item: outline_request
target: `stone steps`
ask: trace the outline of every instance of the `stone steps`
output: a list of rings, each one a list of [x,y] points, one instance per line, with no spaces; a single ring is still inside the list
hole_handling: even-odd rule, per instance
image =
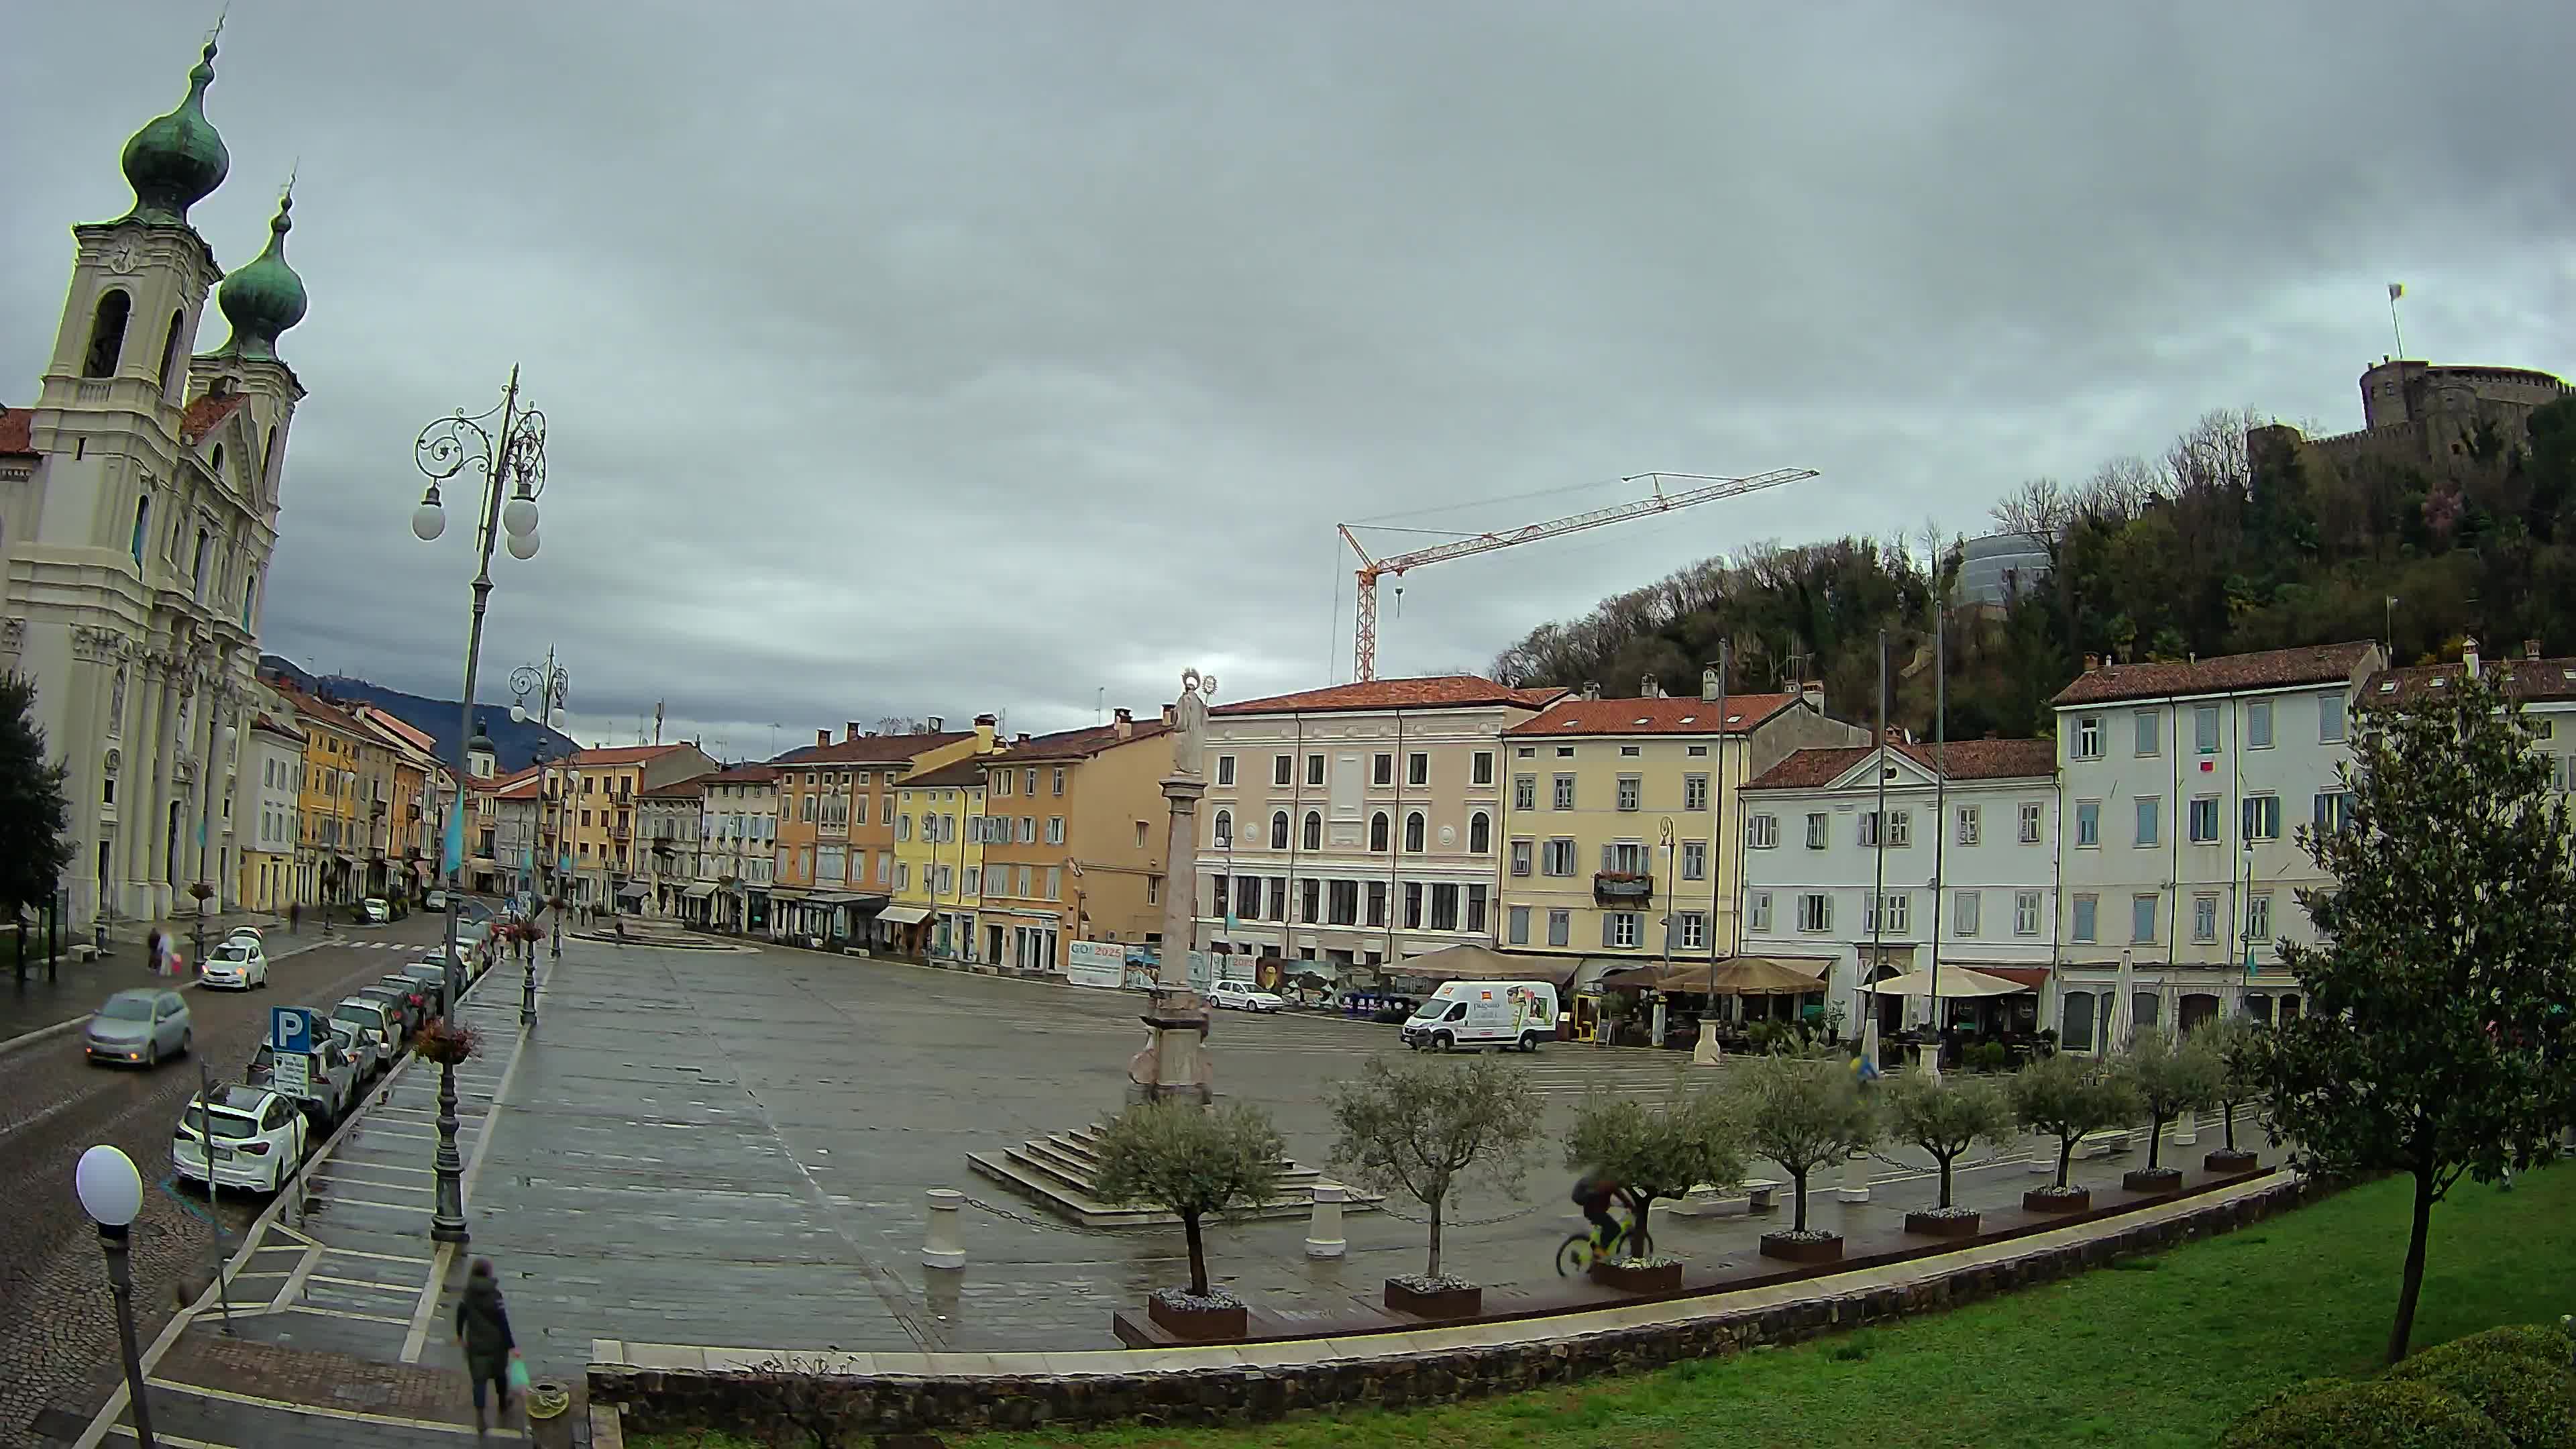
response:
[[[1178,1224],[1177,1216],[1157,1209],[1107,1203],[1099,1197],[1095,1185],[1099,1164],[1097,1123],[1027,1141],[1001,1151],[968,1153],[968,1163],[979,1173],[1014,1188],[1065,1217],[1087,1226],[1153,1226]],[[1313,1185],[1325,1180],[1320,1170],[1283,1160],[1279,1192],[1268,1202],[1229,1215],[1240,1218],[1276,1218],[1302,1216],[1311,1209]],[[1345,1211],[1372,1210],[1382,1199],[1351,1189]]]

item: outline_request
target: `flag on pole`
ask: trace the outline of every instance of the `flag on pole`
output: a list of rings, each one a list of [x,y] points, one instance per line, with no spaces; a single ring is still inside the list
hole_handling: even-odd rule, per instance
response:
[[[2402,298],[2404,294],[2404,287],[2402,283],[2396,282],[2390,282],[2387,287],[2389,300],[2394,302]]]
[[[448,810],[443,848],[443,872],[452,878],[460,876],[463,862],[463,809],[459,806]]]

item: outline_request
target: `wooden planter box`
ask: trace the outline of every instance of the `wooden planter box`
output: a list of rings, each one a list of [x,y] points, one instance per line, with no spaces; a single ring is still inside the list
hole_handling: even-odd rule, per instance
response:
[[[1425,1291],[1412,1288],[1399,1279],[1391,1278],[1384,1282],[1383,1303],[1386,1310],[1433,1318],[1471,1317],[1481,1311],[1482,1287],[1471,1285]]]
[[[2061,1195],[2052,1189],[2037,1189],[2026,1192],[2023,1201],[2025,1211],[2041,1213],[2077,1213],[2089,1210],[2091,1205],[2090,1190],[2079,1188]]]
[[[1905,1233],[1948,1238],[1968,1238],[1977,1236],[1981,1230],[1981,1215],[1976,1213],[1960,1215],[1938,1215],[1926,1212],[1907,1212],[1904,1227]]]
[[[1608,1262],[1595,1262],[1588,1270],[1589,1276],[1596,1284],[1619,1291],[1635,1293],[1662,1293],[1677,1292],[1681,1286],[1682,1263],[1676,1262],[1646,1267],[1634,1267]]]
[[[2260,1165],[2257,1155],[2248,1151],[2222,1149],[2208,1153],[2204,1159],[2204,1169],[2212,1173],[2230,1174],[2251,1171]]]
[[[2173,1167],[2160,1167],[2151,1169],[2133,1169],[2124,1173],[2122,1184],[2125,1191],[2143,1194],[2163,1194],[2175,1192],[2180,1188],[2182,1176],[2181,1169]]]
[[[1149,1318],[1156,1324],[1177,1336],[1208,1339],[1239,1338],[1248,1332],[1248,1313],[1246,1305],[1236,1304],[1217,1307],[1195,1308],[1169,1304],[1160,1298],[1149,1296],[1147,1308]]]
[[[1763,1256],[1796,1263],[1821,1263],[1838,1261],[1843,1257],[1844,1247],[1843,1239],[1838,1235],[1819,1240],[1798,1238],[1777,1232],[1761,1235],[1758,1252]]]

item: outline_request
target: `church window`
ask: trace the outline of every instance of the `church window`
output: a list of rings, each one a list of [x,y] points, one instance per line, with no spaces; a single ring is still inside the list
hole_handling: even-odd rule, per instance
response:
[[[123,289],[105,291],[98,302],[83,372],[84,377],[101,378],[112,376],[119,361],[131,306],[130,296]]]
[[[131,553],[138,568],[143,564],[149,517],[150,499],[148,494],[138,499],[135,511],[131,545]]]
[[[164,392],[175,386],[178,380],[176,374],[185,323],[185,311],[174,311],[170,320],[158,373]]]
[[[217,443],[212,450],[210,470],[220,484],[224,479],[225,449],[221,443]]]

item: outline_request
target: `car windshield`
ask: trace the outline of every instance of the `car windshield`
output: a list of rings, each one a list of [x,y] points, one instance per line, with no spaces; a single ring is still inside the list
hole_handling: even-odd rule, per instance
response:
[[[248,1139],[258,1135],[256,1118],[219,1107],[209,1112],[199,1108],[192,1103],[185,1114],[188,1127],[219,1141]]]
[[[101,1017],[109,1019],[142,1021],[151,1019],[152,1010],[149,998],[120,996],[113,997],[103,1005],[99,1013]]]
[[[215,948],[211,955],[212,960],[226,962],[246,962],[251,954],[246,947],[229,943]]]
[[[1422,1004],[1415,1012],[1413,1019],[1420,1020],[1435,1019],[1447,1009],[1448,1003],[1436,1000]]]
[[[333,1019],[364,1027],[381,1025],[380,1009],[371,1005],[344,1004],[334,1010]]]

